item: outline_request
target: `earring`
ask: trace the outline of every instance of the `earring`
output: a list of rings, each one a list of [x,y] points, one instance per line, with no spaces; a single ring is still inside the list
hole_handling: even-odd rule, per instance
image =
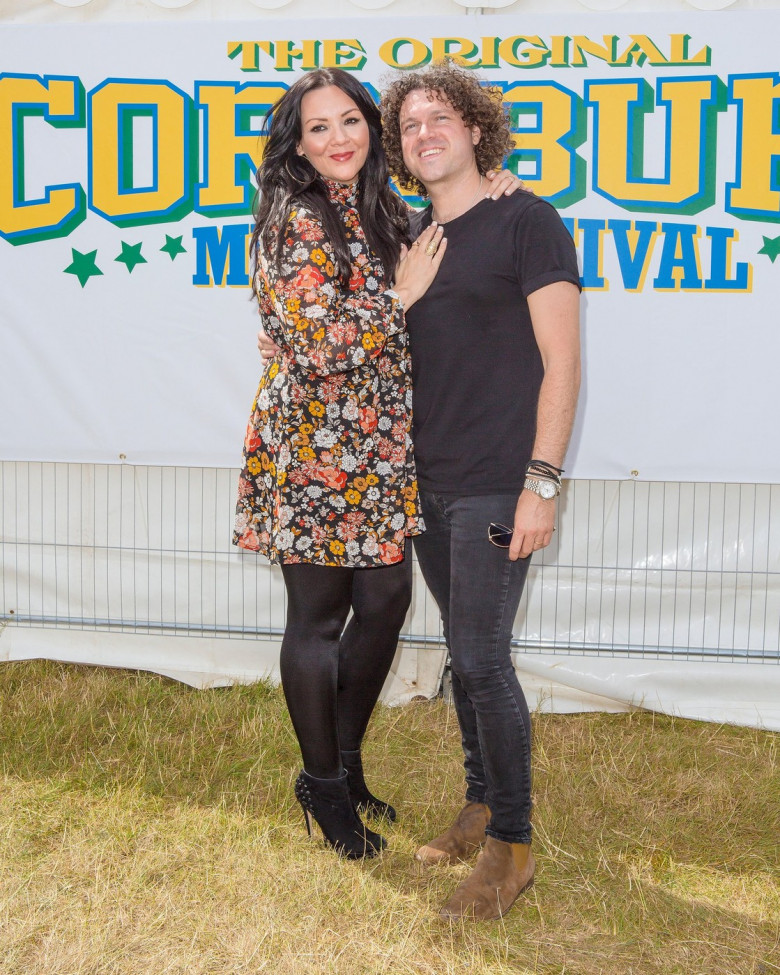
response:
[[[285,169],[289,177],[294,181],[298,183],[304,183],[308,181],[308,177],[300,178],[290,171],[289,164],[289,160],[286,160],[284,166]]]

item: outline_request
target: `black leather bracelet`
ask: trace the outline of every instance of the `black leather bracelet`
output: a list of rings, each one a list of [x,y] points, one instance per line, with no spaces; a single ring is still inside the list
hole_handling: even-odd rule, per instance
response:
[[[526,467],[526,474],[533,476],[537,476],[549,479],[553,481],[560,486],[562,481],[560,475],[564,471],[542,461],[530,461]]]
[[[535,466],[546,470],[559,476],[564,473],[564,469],[558,468],[542,460],[533,459],[528,462],[526,469]]]

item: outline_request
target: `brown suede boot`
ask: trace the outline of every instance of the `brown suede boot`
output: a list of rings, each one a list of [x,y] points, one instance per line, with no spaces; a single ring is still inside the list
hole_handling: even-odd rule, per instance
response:
[[[507,912],[520,894],[533,884],[535,864],[530,844],[509,844],[488,836],[484,847],[471,874],[458,886],[449,900],[440,911],[441,917],[449,919],[462,917],[475,920],[496,920]]]
[[[451,827],[442,834],[420,848],[415,855],[416,860],[426,863],[447,863],[454,864],[473,855],[486,840],[485,829],[490,818],[490,812],[486,804],[468,802],[459,813]]]

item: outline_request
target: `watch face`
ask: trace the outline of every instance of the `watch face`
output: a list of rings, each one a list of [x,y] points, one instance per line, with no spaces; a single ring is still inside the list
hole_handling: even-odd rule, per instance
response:
[[[552,482],[544,480],[538,481],[539,487],[539,493],[542,498],[547,499],[553,499],[556,495],[556,487]]]

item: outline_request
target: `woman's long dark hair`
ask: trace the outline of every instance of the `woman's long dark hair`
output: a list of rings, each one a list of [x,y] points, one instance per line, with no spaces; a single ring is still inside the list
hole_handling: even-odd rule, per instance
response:
[[[302,137],[301,101],[309,91],[332,86],[337,87],[353,100],[368,123],[370,138],[368,155],[358,180],[357,206],[363,231],[373,253],[380,259],[387,275],[391,277],[399,258],[402,243],[409,244],[408,209],[389,187],[387,162],[382,144],[381,117],[379,110],[368,93],[354,77],[341,69],[317,69],[298,79],[274,105],[269,114],[268,136],[261,165],[257,173],[258,190],[255,226],[250,246],[256,262],[258,247],[263,247],[278,267],[284,239],[284,231],[295,204],[304,204],[318,214],[335,251],[337,273],[344,282],[349,279],[351,261],[343,224],[336,210],[329,200],[326,186],[310,163],[295,151]]]

